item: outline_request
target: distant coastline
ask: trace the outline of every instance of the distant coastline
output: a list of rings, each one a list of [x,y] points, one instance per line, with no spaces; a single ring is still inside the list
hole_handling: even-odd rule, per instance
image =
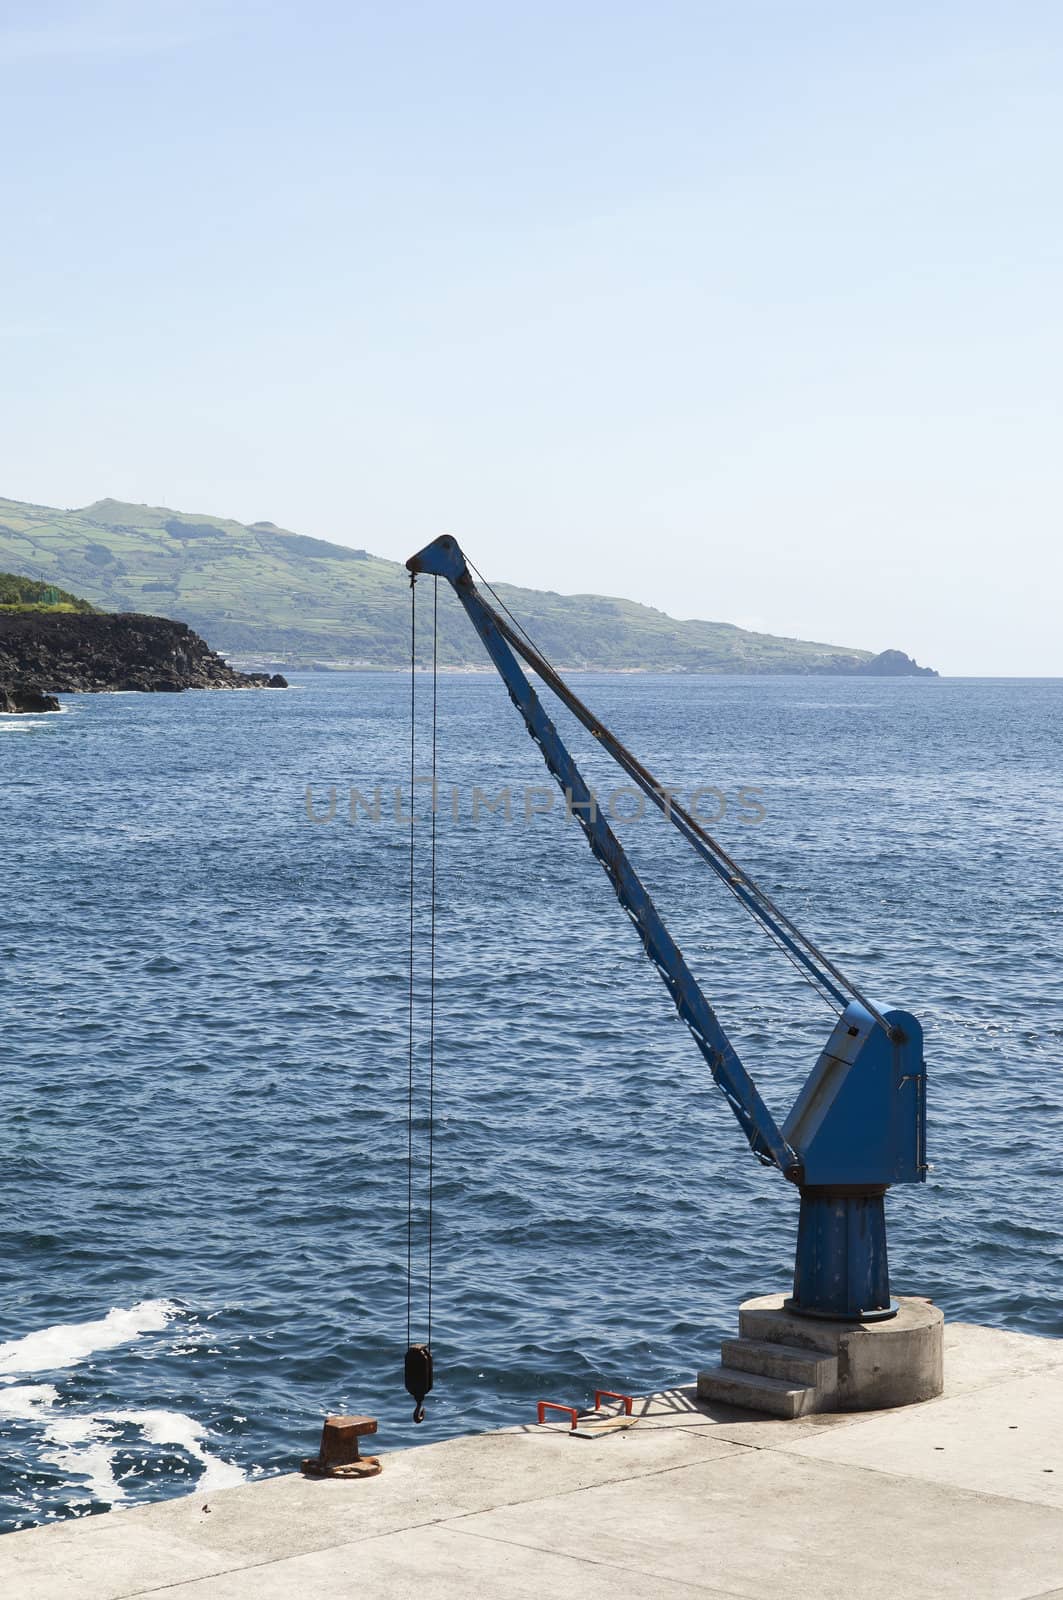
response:
[[[556,670],[567,677],[588,674],[622,677],[655,676],[691,677],[700,676],[782,676],[886,678],[906,677],[937,678],[941,675],[934,669],[922,667],[901,652],[886,651],[854,666],[795,667],[754,670],[636,666],[626,667],[563,663],[556,664]],[[253,655],[232,655],[227,658],[231,665],[247,672],[278,671],[282,666],[292,670],[317,673],[380,672],[408,671],[408,667],[352,660],[285,662]],[[437,671],[448,676],[495,676],[495,666],[486,661],[440,665]],[[432,668],[420,662],[415,670],[428,674]]]
[[[76,592],[104,611],[159,615],[185,621],[229,659],[256,660],[287,669],[395,670],[408,664],[410,579],[403,565],[350,546],[295,533],[269,522],[240,523],[231,519],[108,500],[70,511],[0,498],[0,565]],[[899,649],[875,653],[858,647],[775,636],[709,620],[680,620],[638,601],[597,594],[562,594],[499,583],[494,587],[547,657],[570,671],[712,674],[933,676]],[[439,664],[446,669],[473,670],[481,664],[478,642],[454,595],[445,584],[439,591]]]

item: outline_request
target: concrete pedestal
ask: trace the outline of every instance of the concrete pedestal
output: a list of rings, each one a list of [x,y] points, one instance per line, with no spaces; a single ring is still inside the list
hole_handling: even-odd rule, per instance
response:
[[[943,1392],[944,1314],[924,1298],[900,1297],[896,1318],[864,1324],[808,1318],[785,1310],[785,1295],[779,1294],[746,1301],[739,1309],[740,1339],[723,1342],[721,1366],[698,1373],[698,1396],[786,1417],[822,1412],[877,1410],[923,1402]]]

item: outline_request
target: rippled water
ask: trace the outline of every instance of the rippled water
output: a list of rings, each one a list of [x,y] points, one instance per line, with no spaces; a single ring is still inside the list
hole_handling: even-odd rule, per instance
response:
[[[408,684],[397,676],[308,675],[289,693],[71,697],[61,718],[0,718],[6,900],[0,942],[6,1080],[2,1101],[3,1294],[0,1327],[0,1523],[7,1528],[291,1468],[314,1444],[326,1408],[378,1414],[382,1447],[528,1419],[537,1396],[585,1402],[596,1383],[640,1391],[687,1377],[732,1327],[741,1297],[784,1287],[792,1264],[796,1194],[754,1160],[562,802],[524,821],[525,788],[547,782],[537,754],[494,676],[443,678],[437,984],[436,1388],[419,1431],[400,1381],[405,1336],[407,831],[393,817],[390,795],[406,766]],[[928,1032],[931,1181],[888,1200],[894,1288],[933,1295],[949,1315],[1061,1335],[1060,1179],[1063,1097],[1060,949],[1063,683],[637,678],[581,678],[582,693],[663,779],[682,791],[714,784],[730,803],[716,832],[874,997],[916,1011]],[[623,836],[769,1103],[782,1116],[830,1029],[831,1015],[658,819],[625,823]],[[384,786],[381,822],[346,820],[349,789]],[[491,794],[508,783],[515,815],[471,815],[474,784]],[[594,749],[585,764],[604,794],[618,781]],[[322,816],[337,785],[336,818],[308,821],[306,784]],[[764,820],[737,801],[740,786],[759,788]]]

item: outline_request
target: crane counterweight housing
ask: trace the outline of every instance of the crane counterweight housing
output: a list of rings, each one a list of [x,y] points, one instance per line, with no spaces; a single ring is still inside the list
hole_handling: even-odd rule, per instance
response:
[[[793,1297],[786,1306],[800,1316],[850,1322],[873,1322],[892,1318],[883,1198],[889,1185],[925,1181],[925,1071],[920,1024],[905,1011],[883,1011],[851,982],[793,923],[705,829],[576,696],[501,603],[494,609],[477,589],[457,540],[443,535],[406,562],[414,580],[421,572],[449,580],[551,772],[568,797],[567,811],[583,831],[666,988],[759,1161],[778,1168],[799,1190],[801,1198]],[[521,665],[529,666],[678,831],[809,982],[842,1013],[784,1124],[776,1122],[606,818],[591,802],[591,791]]]
[[[897,1010],[885,1014],[893,1030],[889,1036],[862,1007],[854,1001],[843,1012],[784,1124],[783,1134],[802,1160],[802,1185],[828,1186],[879,1185],[925,1181],[924,1115],[925,1083],[921,1027],[914,1017]]]

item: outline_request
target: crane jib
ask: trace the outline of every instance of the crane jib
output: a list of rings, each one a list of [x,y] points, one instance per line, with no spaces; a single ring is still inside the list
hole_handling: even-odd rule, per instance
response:
[[[497,611],[480,595],[457,541],[443,535],[405,563],[412,574],[427,573],[450,581],[552,775],[567,794],[569,812],[578,822],[720,1088],[758,1159],[779,1169],[801,1189],[801,1213],[792,1310],[806,1316],[868,1321],[894,1315],[889,1289],[883,1197],[891,1184],[925,1181],[925,1071],[920,1023],[906,1011],[881,1011],[803,934],[702,826],[572,692],[501,602]],[[683,836],[805,976],[842,1013],[781,1130],[768,1109],[577,766],[520,664],[534,671]]]
[[[590,789],[514,655],[500,625],[501,620],[469,580],[453,585],[554,777],[570,797],[570,808],[640,935],[644,947],[660,973],[682,1020],[686,1022],[715,1080],[722,1089],[755,1154],[796,1179],[801,1166],[745,1068],[609,824],[592,801]],[[450,572],[440,571],[436,575],[450,577]],[[434,571],[425,564],[419,570]]]

